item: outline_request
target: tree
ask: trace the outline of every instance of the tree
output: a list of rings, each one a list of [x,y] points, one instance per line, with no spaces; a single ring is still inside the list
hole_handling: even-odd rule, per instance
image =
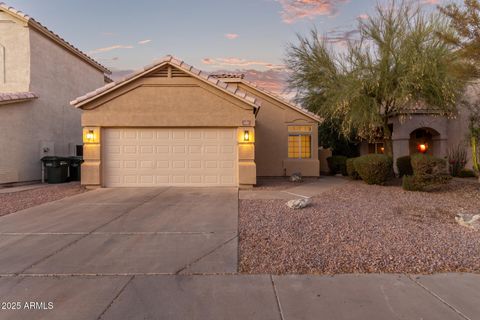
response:
[[[454,32],[440,34],[442,39],[456,48],[458,55],[469,63],[471,67],[469,72],[478,78],[480,75],[480,67],[478,62],[480,61],[480,2],[477,0],[464,0],[463,7],[453,3],[439,9],[449,20]],[[480,178],[480,106],[477,99],[471,101],[467,98],[461,101],[466,105],[470,112],[469,123],[469,136],[471,145],[473,166]],[[477,82],[471,85],[478,87],[480,84]]]
[[[398,4],[394,1],[385,6],[377,5],[375,14],[367,19],[359,21],[359,40],[348,40],[344,54],[334,50],[325,37],[320,37],[316,29],[312,30],[309,37],[298,36],[299,44],[291,44],[287,51],[286,63],[293,71],[289,83],[290,87],[298,92],[297,99],[308,108],[326,119],[337,119],[340,123],[340,130],[346,137],[353,129],[360,138],[371,140],[383,138],[385,142],[385,154],[392,155],[392,131],[388,121],[395,116],[409,116],[420,108],[426,108],[440,115],[450,116],[456,113],[456,102],[464,87],[467,80],[466,65],[455,53],[454,46],[437,35],[450,33],[446,19],[438,14],[426,14],[418,7],[412,7],[407,1]]]
[[[471,62],[469,72],[474,73],[476,77],[480,76],[480,67],[475,61],[480,61],[480,2],[477,0],[464,0],[463,8],[454,2],[443,7],[439,6],[440,12],[448,18],[453,32],[440,33],[440,35],[444,41],[454,46],[461,57]]]

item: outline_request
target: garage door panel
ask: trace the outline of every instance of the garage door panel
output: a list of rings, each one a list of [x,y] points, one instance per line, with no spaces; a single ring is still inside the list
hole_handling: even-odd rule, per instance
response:
[[[104,185],[112,187],[131,186],[162,186],[166,185],[181,186],[237,186],[237,149],[235,129],[173,129],[159,128],[157,129],[105,129],[103,145]]]

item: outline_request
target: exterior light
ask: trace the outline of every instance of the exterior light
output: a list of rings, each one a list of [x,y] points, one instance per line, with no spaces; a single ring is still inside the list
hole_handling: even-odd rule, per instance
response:
[[[93,142],[95,138],[94,130],[89,130],[86,134],[86,140],[89,142]]]
[[[428,144],[424,143],[420,144],[418,144],[417,148],[420,153],[426,153],[428,149]]]
[[[385,152],[385,147],[381,147],[380,150],[382,154]]]
[[[244,141],[249,141],[250,139],[250,134],[248,130],[245,130],[244,133]]]

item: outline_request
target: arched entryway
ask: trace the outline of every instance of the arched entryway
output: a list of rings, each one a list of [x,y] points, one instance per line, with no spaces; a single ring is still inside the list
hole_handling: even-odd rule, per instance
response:
[[[434,129],[426,127],[416,129],[410,133],[409,145],[410,155],[418,153],[422,153],[431,155],[438,156],[441,149],[439,145],[440,135],[441,134]]]

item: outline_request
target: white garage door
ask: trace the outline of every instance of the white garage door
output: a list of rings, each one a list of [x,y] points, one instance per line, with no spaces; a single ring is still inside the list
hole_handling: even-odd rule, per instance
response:
[[[162,186],[237,186],[237,152],[236,129],[176,129],[158,128],[146,129],[126,128],[104,129],[103,138],[103,179],[105,187],[139,187]]]

